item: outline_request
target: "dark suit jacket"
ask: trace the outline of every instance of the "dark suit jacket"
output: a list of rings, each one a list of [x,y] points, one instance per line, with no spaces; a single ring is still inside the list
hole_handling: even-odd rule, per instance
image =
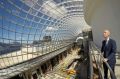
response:
[[[116,51],[116,47],[117,49],[115,40],[111,39],[109,39],[108,43],[107,44],[106,46],[106,42],[107,41],[103,40],[102,45],[101,52],[104,52],[104,58],[107,58],[108,59],[108,63],[111,64],[116,63],[116,56],[115,58]]]

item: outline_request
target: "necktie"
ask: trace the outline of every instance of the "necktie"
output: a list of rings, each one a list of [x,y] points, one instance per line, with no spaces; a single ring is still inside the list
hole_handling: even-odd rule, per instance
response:
[[[105,44],[104,51],[104,57],[106,57],[106,53],[107,47],[107,40],[105,40]]]

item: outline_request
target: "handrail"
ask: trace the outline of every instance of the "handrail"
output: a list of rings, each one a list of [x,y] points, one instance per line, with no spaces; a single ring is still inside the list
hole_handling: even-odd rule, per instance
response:
[[[101,58],[104,63],[105,63],[108,68],[110,72],[112,77],[114,78],[112,79],[116,79],[116,77],[109,64],[107,64],[109,63],[105,61],[103,55],[102,57],[101,51],[97,48],[93,42],[91,43],[93,47],[94,45],[94,47],[99,53],[98,54]]]
[[[116,79],[116,77],[109,64],[107,64],[109,63],[105,61],[103,56],[100,54],[101,58],[102,56],[103,61],[106,65],[108,68],[110,72],[112,77],[114,78],[112,79]]]

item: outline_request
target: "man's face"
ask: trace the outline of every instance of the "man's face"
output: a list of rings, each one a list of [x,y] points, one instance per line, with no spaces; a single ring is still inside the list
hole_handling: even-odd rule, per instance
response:
[[[108,38],[110,34],[110,32],[105,30],[103,34],[104,38]]]

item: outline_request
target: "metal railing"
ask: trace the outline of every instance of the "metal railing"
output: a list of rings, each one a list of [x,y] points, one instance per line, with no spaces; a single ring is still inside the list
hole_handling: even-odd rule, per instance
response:
[[[102,73],[103,68],[102,65],[103,61],[105,63],[107,67],[110,72],[111,75],[113,79],[116,79],[116,77],[109,64],[107,64],[109,63],[105,61],[103,55],[102,57],[102,53],[101,52],[93,42],[90,42],[89,45],[91,58],[92,56],[94,60],[98,69],[99,73],[99,77],[100,79],[104,79],[104,77]],[[92,77],[89,79],[94,79]],[[91,75],[93,75],[92,73]],[[93,70],[92,69],[92,71],[93,71]]]

